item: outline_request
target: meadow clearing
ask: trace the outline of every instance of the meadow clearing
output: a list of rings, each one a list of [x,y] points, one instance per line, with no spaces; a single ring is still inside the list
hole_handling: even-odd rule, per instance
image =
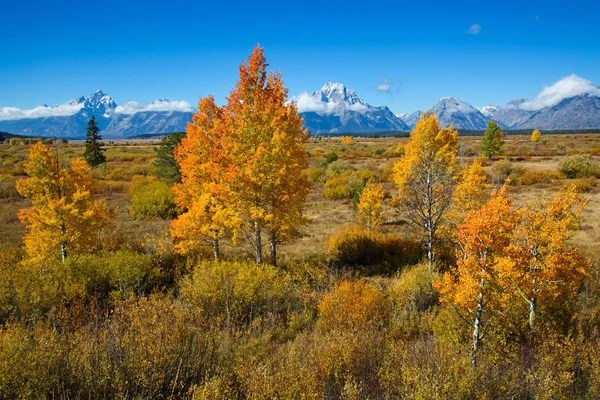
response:
[[[407,143],[408,138],[355,138],[350,144],[344,144],[336,137],[315,137],[307,145],[311,167],[311,190],[304,210],[309,222],[299,239],[281,247],[281,256],[291,258],[319,255],[325,251],[328,238],[344,226],[356,223],[356,214],[351,199],[328,199],[323,196],[325,179],[324,170],[319,176],[319,166],[328,155],[333,153],[357,170],[371,171],[378,181],[383,182],[386,192],[384,233],[406,234],[408,228],[394,207],[389,204],[396,190],[390,178],[391,168],[400,155],[396,150]],[[584,155],[600,161],[600,134],[566,134],[562,135],[544,135],[540,142],[532,143],[528,135],[506,135],[502,155],[484,163],[493,184],[499,185],[512,174],[513,184],[509,193],[518,206],[549,196],[570,180],[563,176],[551,176],[547,172],[556,172],[559,162],[567,156]],[[99,196],[106,198],[110,207],[119,210],[114,229],[116,234],[128,240],[147,240],[148,236],[167,237],[169,221],[161,218],[136,219],[129,214],[131,180],[136,176],[154,175],[155,150],[160,142],[149,140],[123,140],[106,143],[107,164],[96,168],[96,174],[99,180]],[[28,201],[19,196],[15,188],[15,181],[23,176],[23,165],[26,159],[28,146],[11,146],[4,144],[0,149],[0,246],[18,246],[25,227],[17,219],[18,210],[29,205]],[[600,192],[594,178],[574,180],[581,186],[589,203],[583,215],[581,228],[572,240],[574,245],[594,253],[600,243]],[[481,137],[463,135],[460,139],[459,165],[466,166],[478,155]],[[59,147],[60,157],[67,161],[82,155],[84,150],[83,143],[74,142]],[[498,172],[493,168],[497,162],[509,163],[513,170]],[[251,250],[241,242],[242,252]]]
[[[175,251],[169,225],[175,215],[170,187],[154,178],[157,141],[146,140],[106,142],[106,164],[93,168],[98,194],[117,213],[113,223],[92,244],[60,260],[58,248],[20,241],[26,231],[16,214],[32,204],[17,193],[15,182],[23,177],[29,146],[7,142],[0,147],[0,398],[70,398],[311,399],[385,399],[408,398],[473,399],[511,399],[598,398],[600,394],[600,266],[598,262],[600,189],[597,185],[600,134],[570,135],[545,135],[535,144],[529,136],[506,136],[502,155],[482,160],[486,183],[496,190],[509,178],[508,194],[518,208],[530,205],[537,215],[502,210],[503,194],[492,195],[481,209],[463,216],[466,228],[440,228],[438,259],[428,266],[420,240],[423,236],[393,204],[397,189],[391,177],[393,164],[402,159],[409,138],[310,138],[307,144],[310,188],[304,211],[307,221],[296,240],[279,247],[277,267],[267,262],[257,266],[249,240],[223,244],[221,261],[212,261],[211,251],[180,254]],[[494,259],[493,269],[481,271],[490,286],[470,280],[465,268],[473,264],[476,275],[480,269],[476,251],[462,258],[455,235],[476,228],[477,240],[492,231],[491,249],[519,260],[516,250],[539,240],[543,262],[560,275],[543,286],[533,321],[531,310],[513,288],[503,258]],[[383,223],[374,231],[353,227],[369,181],[383,185]],[[536,210],[533,204],[557,195],[566,184],[573,184],[587,202],[579,227],[571,238],[571,209],[579,197],[575,194],[564,213],[551,202]],[[467,170],[479,153],[481,137],[459,137],[458,170]],[[62,164],[82,155],[84,144],[54,144]],[[474,346],[471,306],[475,300],[487,308]],[[575,160],[586,168],[569,178],[563,174],[565,160]],[[527,216],[548,218],[537,223],[548,232],[527,231]],[[42,258],[27,257],[30,249],[50,252]],[[498,226],[518,219],[507,235]],[[463,289],[455,285],[455,270],[462,274]],[[486,296],[472,297],[471,286]],[[469,244],[469,236],[459,236],[459,242]],[[552,237],[557,232],[569,242]],[[469,305],[458,310],[464,298]]]

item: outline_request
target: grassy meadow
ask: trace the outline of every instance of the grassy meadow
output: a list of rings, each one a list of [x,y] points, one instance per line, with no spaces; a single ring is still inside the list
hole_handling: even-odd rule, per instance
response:
[[[486,315],[482,345],[475,365],[470,343],[473,330],[451,304],[442,302],[434,284],[457,265],[454,244],[448,240],[434,269],[427,268],[419,238],[421,234],[392,203],[397,190],[391,179],[393,164],[402,157],[408,138],[310,138],[308,145],[310,190],[304,211],[308,221],[299,238],[280,247],[278,266],[254,263],[251,244],[242,239],[237,246],[224,242],[222,262],[211,262],[210,250],[184,256],[175,253],[169,230],[174,211],[168,209],[161,218],[133,206],[136,187],[154,188],[170,198],[154,177],[157,141],[147,140],[106,142],[107,163],[92,170],[97,180],[97,195],[116,211],[114,226],[104,233],[95,252],[69,256],[66,262],[27,263],[20,243],[25,229],[16,214],[32,204],[16,191],[15,182],[23,177],[28,145],[0,144],[0,398],[313,399],[521,399],[600,398],[600,265],[597,258],[600,239],[600,187],[594,175],[569,178],[558,170],[565,159],[580,155],[600,164],[600,134],[545,135],[534,144],[529,136],[506,136],[502,155],[482,162],[493,189],[510,179],[509,195],[519,208],[552,196],[568,183],[574,183],[588,203],[579,228],[568,241],[591,260],[587,277],[570,297],[554,299],[540,309],[535,336],[527,330],[527,308],[517,300],[503,313]],[[347,227],[357,224],[356,202],[366,181],[381,182],[385,192],[382,227],[366,239]],[[458,165],[463,169],[478,157],[482,137],[459,137]],[[74,142],[57,146],[61,160],[66,162],[84,154],[84,144]],[[340,258],[333,257],[330,238],[337,235]],[[143,193],[152,198],[154,189]]]
[[[497,161],[509,162],[519,176],[526,175],[526,181],[514,181],[510,193],[518,206],[549,196],[571,180],[561,177],[554,179],[534,175],[557,170],[559,162],[567,156],[576,155],[585,155],[600,161],[600,135],[590,134],[544,135],[540,142],[532,143],[529,135],[506,136],[503,155],[485,163],[485,168],[494,184],[500,184],[506,178],[492,168]],[[168,221],[160,218],[136,219],[129,214],[131,180],[136,176],[148,176],[154,174],[155,149],[159,142],[148,140],[111,142],[106,144],[107,165],[98,167],[95,172],[99,180],[99,195],[106,198],[110,207],[118,209],[115,230],[116,234],[130,240],[142,239],[150,235],[168,235]],[[396,150],[407,143],[409,138],[355,139],[349,144],[342,144],[338,137],[315,138],[307,145],[312,173],[319,169],[319,164],[328,154],[335,153],[340,159],[348,162],[354,169],[371,171],[377,179],[383,182],[388,195],[387,203],[396,192],[390,178],[391,168],[400,155]],[[304,211],[310,222],[303,230],[303,236],[298,240],[281,248],[283,257],[294,258],[318,255],[325,251],[328,238],[342,227],[357,222],[353,202],[347,199],[335,200],[323,198],[325,176],[318,176],[312,180],[311,191]],[[28,146],[11,146],[5,145],[0,147],[0,246],[19,246],[24,227],[17,219],[18,210],[28,206],[28,202],[19,196],[15,188],[15,181],[24,175],[23,164],[26,159]],[[600,189],[593,178],[575,180],[583,189],[589,202],[583,216],[582,227],[573,240],[577,246],[593,252],[600,242],[600,219],[594,217],[600,210]],[[461,165],[466,166],[478,155],[481,137],[461,137],[459,158]],[[386,220],[383,230],[389,233],[406,233],[407,226],[392,206],[387,205],[385,212]],[[60,148],[60,156],[66,160],[81,156],[84,150],[83,143],[70,143]]]

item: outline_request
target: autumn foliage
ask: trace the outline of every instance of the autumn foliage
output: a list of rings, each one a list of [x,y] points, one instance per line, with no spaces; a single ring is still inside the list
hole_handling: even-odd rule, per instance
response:
[[[102,231],[112,223],[113,214],[102,200],[95,200],[94,195],[95,181],[88,166],[84,160],[76,159],[68,166],[62,165],[58,155],[58,147],[55,155],[51,147],[39,143],[33,145],[29,152],[29,160],[25,167],[28,178],[17,181],[17,188],[20,194],[31,199],[33,207],[21,210],[18,218],[27,225],[27,233],[23,239],[28,255],[32,260],[41,261],[50,259],[59,254],[64,263],[68,254],[89,251],[98,245]]]
[[[410,221],[421,229],[423,233],[423,240],[426,250],[429,264],[432,265],[435,259],[435,243],[437,239],[436,235],[452,199],[452,193],[455,183],[456,156],[458,152],[458,132],[451,127],[440,128],[436,116],[424,113],[411,134],[411,138],[405,149],[405,155],[394,165],[393,178],[399,190],[397,200]]]

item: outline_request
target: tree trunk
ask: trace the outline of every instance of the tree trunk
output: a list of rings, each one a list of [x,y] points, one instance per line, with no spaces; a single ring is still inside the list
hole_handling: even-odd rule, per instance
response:
[[[528,322],[531,336],[535,335],[535,316],[537,303],[537,299],[533,296],[529,301],[529,315]]]
[[[213,253],[215,261],[220,259],[219,240],[218,239],[214,239],[213,242]]]
[[[262,258],[262,244],[261,231],[258,220],[255,220],[254,222],[256,246],[256,261],[258,265],[261,265],[263,261]]]
[[[67,252],[66,245],[63,241],[60,245],[61,252],[62,262],[65,263],[67,256]]]
[[[479,291],[478,297],[477,310],[475,314],[475,318],[473,326],[472,350],[471,359],[471,363],[473,367],[477,367],[477,352],[480,346],[480,342],[481,338],[480,335],[481,323],[481,319],[483,311],[483,293]],[[483,279],[480,283],[480,287],[483,287]]]
[[[277,259],[277,249],[276,236],[276,232],[274,231],[270,233],[270,248],[271,264],[276,267]]]
[[[435,260],[435,255],[433,249],[433,233],[431,227],[429,227],[428,231],[427,246],[427,250],[428,264],[429,272],[431,272],[431,269]]]

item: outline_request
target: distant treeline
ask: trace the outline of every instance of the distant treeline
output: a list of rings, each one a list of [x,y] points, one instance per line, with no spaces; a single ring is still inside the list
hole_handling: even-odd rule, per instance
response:
[[[125,138],[128,139],[160,139],[166,136],[168,136],[174,134],[185,134],[185,132],[173,132],[169,133],[154,133],[142,134],[129,137]]]
[[[371,138],[398,137],[397,138],[410,136],[410,132],[394,131],[382,131],[380,132],[371,132],[367,133],[363,132],[344,132],[324,133],[320,133],[312,136],[319,137],[332,137],[349,136]],[[600,133],[600,128],[594,129],[576,129],[554,130],[541,130],[542,134],[595,134]],[[534,129],[521,129],[517,130],[503,130],[504,133],[508,135],[531,135]],[[485,130],[463,130],[459,129],[459,134],[462,136],[483,136]]]

